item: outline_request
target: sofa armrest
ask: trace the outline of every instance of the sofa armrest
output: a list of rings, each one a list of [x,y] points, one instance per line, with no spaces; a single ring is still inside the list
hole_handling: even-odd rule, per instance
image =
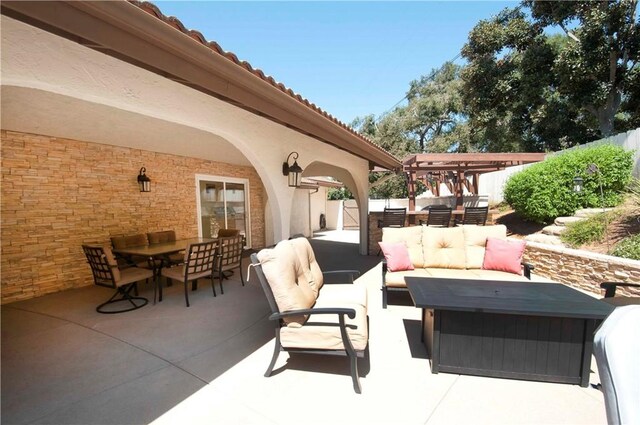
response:
[[[535,266],[529,263],[523,262],[521,263],[524,269],[524,275],[527,279],[531,280],[531,270],[532,272],[535,268]]]
[[[601,282],[600,287],[605,289],[605,293],[604,297],[606,298],[610,298],[615,296],[616,289],[618,286],[629,287],[640,287],[640,284],[633,283],[615,282]]]
[[[350,279],[349,283],[353,283],[355,279],[356,278],[360,276],[360,271],[358,270],[331,270],[333,271],[329,271],[323,272],[323,277],[331,276],[336,275],[349,275]]]

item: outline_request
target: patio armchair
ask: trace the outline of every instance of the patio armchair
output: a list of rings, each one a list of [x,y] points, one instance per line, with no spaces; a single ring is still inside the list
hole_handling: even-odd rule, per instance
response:
[[[465,207],[463,217],[461,221],[456,224],[469,225],[485,225],[487,220],[488,212],[488,206],[483,207]]]
[[[243,238],[240,234],[236,236],[218,238],[218,253],[216,271],[218,275],[221,293],[224,294],[223,285],[223,279],[226,279],[225,273],[237,268],[241,279],[242,286],[244,286],[244,280],[242,275],[241,266],[242,255],[244,247]]]
[[[197,289],[196,280],[203,278],[210,278],[214,298],[216,295],[214,280],[214,273],[215,259],[218,242],[215,241],[190,244],[185,251],[184,261],[183,264],[161,269],[160,275],[169,279],[182,282],[184,286],[185,299],[187,307],[190,306],[188,294],[188,282],[192,282],[192,290]],[[159,301],[162,301],[162,286],[161,279],[156,279],[156,283],[155,288],[159,289]],[[154,288],[154,303],[156,296],[156,291]]]
[[[640,304],[640,297],[615,296],[617,287],[633,287],[640,288],[640,284],[636,283],[614,282],[604,282],[600,284],[601,288],[605,289],[605,294],[602,300],[603,301],[615,306],[635,305]]]
[[[96,311],[103,314],[112,314],[125,312],[134,310],[142,307],[148,303],[148,299],[138,296],[137,282],[148,279],[153,277],[153,272],[150,270],[132,267],[120,270],[116,261],[110,249],[102,246],[82,245],[83,251],[91,268],[95,285],[115,289],[116,291],[110,299],[96,307]],[[105,308],[106,306],[123,302],[131,304],[131,307],[118,310],[110,310]],[[130,294],[133,289],[135,297]]]
[[[608,424],[640,424],[640,364],[637,357],[640,350],[640,306],[636,305],[629,305],[616,308],[601,325],[595,333],[593,347],[603,392]]]
[[[141,247],[148,246],[147,234],[134,234],[136,235],[120,236],[114,236],[110,238],[113,249],[123,249],[135,247]],[[148,258],[139,256],[123,255],[118,254],[116,257],[119,267],[140,267],[144,268],[155,269],[157,265],[150,262]]]
[[[306,353],[345,356],[349,358],[352,383],[356,393],[361,394],[357,362],[358,358],[368,357],[368,332],[367,295],[365,286],[350,284],[324,284],[324,273],[320,270],[309,242],[306,238],[297,238],[280,242],[272,249],[263,249],[259,253],[251,255],[251,260],[272,312],[268,319],[275,323],[275,344],[271,361],[264,376],[269,377],[272,372],[280,351],[291,353]],[[351,275],[351,280],[360,273],[356,271],[343,270],[334,272]]]
[[[149,245],[153,245],[163,243],[172,242],[176,242],[176,234],[174,230],[170,230],[166,231],[162,231],[154,232],[147,233],[147,237]],[[181,264],[184,260],[184,253],[176,253],[174,254],[169,254],[162,257],[163,262],[162,266],[166,265],[177,264]]]
[[[444,207],[430,208],[426,223],[427,226],[449,227],[450,219],[451,221],[452,209],[449,207]],[[420,220],[420,225],[424,224],[424,220]]]

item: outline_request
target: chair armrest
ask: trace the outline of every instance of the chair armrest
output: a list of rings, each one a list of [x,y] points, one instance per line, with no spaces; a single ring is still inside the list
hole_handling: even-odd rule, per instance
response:
[[[285,317],[296,316],[310,315],[317,314],[337,314],[342,316],[347,315],[351,319],[355,318],[356,314],[355,309],[349,308],[315,308],[310,309],[302,309],[285,311],[285,312],[274,313],[269,316],[269,320],[278,320]]]
[[[521,263],[524,269],[524,275],[527,279],[531,280],[531,270],[532,272],[535,268],[535,266],[529,263],[523,262]]]
[[[326,277],[332,275],[346,274],[350,276],[350,280],[349,284],[354,282],[354,276],[356,278],[360,276],[360,271],[356,270],[331,270],[333,271],[329,271],[323,272],[323,277]]]
[[[618,286],[629,287],[640,287],[640,284],[633,283],[615,282],[604,282],[600,284],[600,287],[605,289],[605,298],[610,298],[615,296],[616,289]]]

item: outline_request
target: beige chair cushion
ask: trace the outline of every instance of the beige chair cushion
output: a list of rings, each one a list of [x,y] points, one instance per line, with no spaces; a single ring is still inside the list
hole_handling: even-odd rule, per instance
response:
[[[301,309],[307,309],[312,307],[316,298],[315,293],[309,285],[297,255],[290,241],[280,241],[273,249],[263,249],[256,255],[261,264],[262,270],[274,296],[277,305],[280,312]],[[307,317],[287,317],[283,319],[288,326],[299,327],[304,323]]]
[[[176,266],[162,269],[161,274],[163,276],[180,282],[184,282],[185,274],[185,265]],[[189,281],[203,278],[211,276],[212,270],[198,273],[193,273],[188,276]]]
[[[405,242],[412,263],[415,268],[420,268],[424,267],[424,258],[422,244],[422,226],[413,226],[409,227],[397,228],[384,227],[382,230],[382,242],[393,243]]]
[[[295,328],[290,326],[281,328],[280,333],[281,345],[286,348],[304,348],[317,349],[344,350],[337,314],[322,315],[311,315],[305,326]],[[346,317],[347,332],[354,349],[361,351],[366,348],[368,339],[367,318],[366,308],[359,304],[337,303],[332,300],[328,306],[319,300],[315,307],[320,308],[332,307],[336,308],[353,308],[357,314],[353,320]]]
[[[119,286],[125,285],[131,283],[153,278],[153,271],[151,270],[133,267],[122,270],[120,273],[122,275],[120,280],[116,282],[116,286],[121,287]]]
[[[123,249],[133,247],[144,246],[148,245],[147,234],[138,234],[134,235],[115,237],[111,237],[112,245],[114,249]]]
[[[174,230],[170,230],[168,231],[161,231],[157,232],[147,233],[147,237],[149,245],[154,244],[172,242],[176,241],[176,235]]]
[[[483,226],[473,225],[465,225],[460,227],[462,227],[464,235],[466,262],[466,269],[481,269],[483,264],[486,246],[486,242],[488,237],[503,239],[507,239],[507,231],[506,226],[502,225]]]
[[[111,269],[116,286],[121,286],[127,283],[120,283],[121,279],[122,279],[120,270],[119,269],[118,264],[113,254],[112,250],[108,247],[103,247],[104,255],[105,253],[105,258],[107,262]]]
[[[465,256],[465,249],[464,232],[462,227],[442,228],[426,226],[418,226],[424,229],[423,232],[422,243],[424,262],[424,268],[431,268],[464,269],[466,265]]]
[[[293,247],[299,260],[304,273],[304,277],[314,293],[315,298],[317,298],[320,290],[323,286],[323,275],[315,257],[313,250],[309,242],[306,238],[301,237],[292,239],[289,241]]]
[[[323,286],[322,290],[318,299],[317,299],[315,307],[319,305],[328,305],[344,303],[351,304],[357,304],[363,306],[366,310],[368,306],[367,291],[365,286],[357,284],[328,284]]]
[[[406,284],[404,278],[409,276],[414,277],[427,277],[431,275],[424,269],[414,269],[416,270],[403,271],[391,272],[387,272],[385,276],[385,285],[389,287],[396,287],[405,288]]]

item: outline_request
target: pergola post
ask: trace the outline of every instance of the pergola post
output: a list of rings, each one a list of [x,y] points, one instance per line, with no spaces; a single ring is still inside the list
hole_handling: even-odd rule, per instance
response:
[[[456,193],[456,209],[461,210],[464,208],[463,197],[464,192],[464,188],[463,179],[465,179],[464,175],[464,171],[460,169],[457,170]]]
[[[408,190],[409,206],[408,211],[415,211],[416,199],[416,172],[414,171],[407,172],[408,182]]]

